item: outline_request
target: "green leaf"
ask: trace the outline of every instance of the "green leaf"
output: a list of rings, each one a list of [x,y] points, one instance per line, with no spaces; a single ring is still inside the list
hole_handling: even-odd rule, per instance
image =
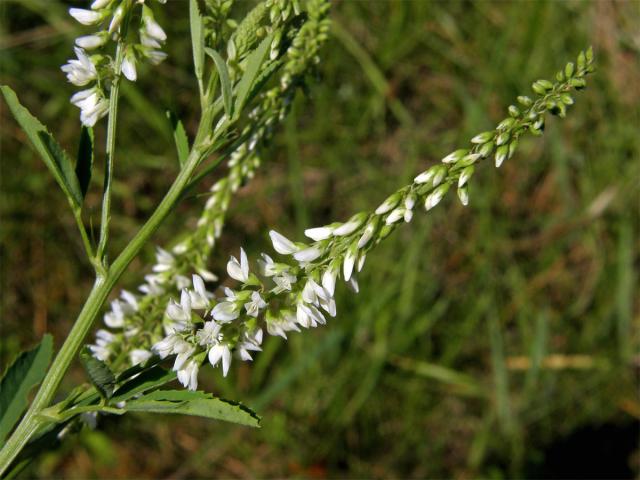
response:
[[[253,85],[260,71],[260,69],[266,57],[271,45],[273,34],[269,34],[247,58],[245,71],[236,89],[236,99],[234,111],[236,116],[240,114],[248,99]]]
[[[229,75],[226,63],[218,53],[213,49],[209,48],[205,48],[206,53],[212,58],[218,71],[221,84],[221,89],[225,111],[228,117],[232,118],[232,96]]]
[[[0,443],[3,442],[27,406],[27,395],[31,388],[42,381],[51,358],[53,341],[51,335],[46,334],[38,346],[30,350],[21,353],[7,370],[0,383]]]
[[[77,161],[75,171],[83,199],[86,196],[91,178],[92,170],[94,159],[94,134],[92,128],[83,126],[81,132]]]
[[[202,17],[196,0],[190,0],[190,24],[193,56],[194,60],[194,68],[197,79],[201,81],[203,77],[204,61],[204,30]]]
[[[206,392],[183,390],[157,390],[149,394],[126,403],[125,410],[133,412],[147,412],[179,414],[197,416],[230,422],[253,427],[259,427],[260,417],[250,409],[238,403],[216,398]]]
[[[176,115],[171,112],[167,111],[167,116],[171,122],[173,134],[178,156],[179,163],[181,167],[186,163],[190,149],[188,137],[181,121],[177,117]]]
[[[3,84],[0,88],[13,115],[22,128],[64,192],[74,208],[79,208],[82,204],[83,198],[79,182],[70,159],[43,124],[28,111],[19,101],[15,93],[10,87]]]
[[[103,397],[110,398],[113,393],[116,381],[113,373],[106,364],[92,355],[89,349],[85,347],[80,354],[80,359],[93,385],[96,387]]]
[[[134,396],[161,386],[175,379],[176,377],[176,372],[162,368],[158,365],[150,369],[144,371],[118,388],[111,399],[111,404],[123,401],[128,400]]]

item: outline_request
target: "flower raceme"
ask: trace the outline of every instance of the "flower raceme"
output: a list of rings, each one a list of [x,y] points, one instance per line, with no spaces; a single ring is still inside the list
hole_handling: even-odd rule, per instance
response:
[[[190,273],[195,272],[206,282],[216,281],[217,277],[207,269],[207,261],[223,228],[226,214],[234,193],[251,179],[261,163],[262,150],[288,113],[294,95],[317,64],[319,50],[327,39],[329,2],[322,0],[311,0],[303,5],[306,9],[305,24],[296,32],[291,22],[285,23],[300,6],[296,0],[267,0],[264,4],[270,6],[262,21],[267,30],[289,29],[288,37],[294,35],[295,40],[280,60],[286,60],[273,87],[259,94],[250,115],[251,121],[240,134],[246,139],[231,152],[228,163],[229,173],[210,188],[209,196],[195,229],[189,229],[178,244],[167,250],[157,248],[156,263],[139,288],[139,309],[128,313],[120,324],[112,330],[113,338],[100,351],[113,371],[120,371],[132,365],[127,363],[133,349],[149,351],[152,344],[166,335],[167,324],[172,321],[165,312],[171,298],[180,298],[182,289],[191,286]],[[271,266],[278,291],[290,291],[296,279],[271,260]],[[231,36],[239,42],[239,29],[253,35],[253,29],[241,27],[254,14],[250,13]],[[222,11],[207,11],[219,20],[227,14]],[[225,42],[225,31],[216,31],[215,38]],[[233,310],[225,311],[220,306],[216,314],[234,315]],[[230,81],[236,81],[235,70],[229,65]],[[145,331],[145,336],[132,335],[136,331]],[[254,10],[264,10],[264,5],[260,2]],[[209,31],[205,37],[212,38],[214,32]],[[215,8],[214,4],[206,3],[208,9]],[[106,321],[113,312],[105,314]],[[238,264],[242,267],[242,253]],[[96,343],[104,343],[98,337]],[[244,303],[251,302],[249,296]],[[259,301],[253,305],[261,306]]]
[[[76,93],[70,101],[81,110],[80,118],[83,125],[92,126],[108,113],[110,86],[114,79],[121,74],[130,81],[137,81],[137,63],[144,59],[155,65],[165,60],[166,55],[161,49],[167,37],[163,29],[155,20],[152,9],[143,0],[135,2],[124,0],[94,0],[89,9],[77,8],[69,8],[69,15],[84,26],[95,26],[99,28],[97,32],[76,38],[74,49],[77,59],[71,59],[61,68],[70,83],[82,87],[94,82],[94,86]],[[130,41],[131,36],[127,34],[128,20],[136,8],[141,9],[137,40]],[[111,40],[117,41],[123,53],[112,57],[106,50]],[[164,4],[167,0],[154,0]]]
[[[493,155],[497,167],[513,156],[520,137],[527,132],[541,135],[547,111],[564,118],[567,106],[574,103],[568,92],[585,88],[584,76],[592,72],[593,53],[590,49],[578,57],[577,68],[568,67],[558,74],[556,83],[534,83],[533,89],[539,98],[518,97],[521,108],[510,106],[508,117],[493,130],[474,136],[469,148],[457,150],[443,158],[441,162],[416,176],[413,182],[392,194],[372,212],[356,214],[347,221],[305,230],[312,243],[293,242],[273,229],[269,234],[274,250],[281,255],[290,257],[290,261],[276,262],[268,255],[262,254],[257,273],[252,272],[244,248],[240,252],[240,260],[232,256],[227,265],[228,276],[242,284],[238,289],[226,288],[224,297],[217,298],[203,288],[203,279],[194,274],[191,287],[183,289],[182,298],[190,298],[197,293],[208,301],[201,304],[197,315],[182,329],[172,331],[151,349],[161,356],[176,355],[174,366],[179,380],[186,388],[197,389],[197,364],[204,353],[214,367],[221,363],[224,376],[228,373],[233,354],[241,360],[251,361],[249,352],[260,351],[264,330],[269,334],[287,338],[287,332],[325,325],[327,318],[338,314],[334,297],[336,281],[339,277],[357,292],[356,273],[362,270],[368,252],[391,233],[402,221],[411,222],[416,205],[423,204],[427,211],[438,205],[451,188],[456,188],[462,205],[469,203],[468,185],[477,164]],[[168,308],[166,317],[175,317]],[[178,309],[174,302],[170,310]]]

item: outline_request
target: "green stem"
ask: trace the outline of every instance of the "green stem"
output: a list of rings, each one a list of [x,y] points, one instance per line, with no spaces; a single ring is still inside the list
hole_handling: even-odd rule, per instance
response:
[[[108,242],[111,204],[111,196],[114,160],[116,141],[116,131],[118,112],[119,91],[122,74],[122,64],[124,59],[125,49],[124,37],[126,34],[126,26],[127,20],[125,19],[121,36],[117,43],[115,63],[114,67],[115,71],[110,93],[106,148],[106,161],[101,218],[100,235],[99,242],[96,253],[96,261],[106,266],[105,250]]]
[[[38,413],[49,405],[67,370],[75,357],[109,293],[124,272],[126,268],[171,211],[180,198],[192,175],[202,160],[210,144],[226,132],[228,125],[221,126],[212,138],[208,137],[215,109],[210,106],[203,115],[194,145],[184,166],[167,193],[155,211],[127,246],[113,263],[104,276],[98,277],[77,319],[52,364],[27,412],[0,452],[0,477],[4,473],[18,454],[36,432],[42,423],[38,418]]]
[[[86,253],[89,260],[93,263],[94,258],[93,247],[88,235],[82,219],[81,208],[73,208],[73,212],[76,223],[81,236],[84,248]]]

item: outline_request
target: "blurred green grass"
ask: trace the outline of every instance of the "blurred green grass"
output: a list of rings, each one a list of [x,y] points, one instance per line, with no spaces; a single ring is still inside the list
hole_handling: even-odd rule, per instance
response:
[[[319,79],[298,99],[255,180],[238,195],[212,268],[222,272],[228,255],[240,245],[255,253],[267,249],[269,227],[301,239],[303,229],[374,207],[389,193],[475,134],[503,118],[506,107],[536,79],[548,76],[590,43],[596,51],[599,69],[565,121],[550,120],[544,138],[524,141],[518,154],[498,171],[487,165],[475,174],[467,209],[450,198],[428,215],[419,214],[371,255],[360,278],[361,294],[338,290],[338,317],[325,328],[290,336],[288,343],[271,337],[252,365],[236,365],[228,380],[211,371],[201,374],[202,387],[257,408],[265,417],[261,431],[183,418],[135,416],[102,419],[100,431],[86,431],[35,465],[30,475],[41,477],[412,477],[553,477],[549,459],[551,446],[586,427],[615,426],[637,432],[640,404],[637,393],[639,323],[638,272],[640,244],[638,237],[640,169],[637,2],[557,2],[342,2],[335,4],[336,36],[324,50]],[[83,262],[72,221],[43,166],[38,163],[3,104],[1,108],[2,364],[48,329],[62,340],[90,285],[90,269]],[[170,60],[124,92],[113,233],[116,249],[122,247],[160,198],[177,168],[162,107],[177,111],[193,133],[198,109],[191,72],[185,3],[175,1],[158,17],[170,34]],[[80,30],[66,15],[66,3],[52,0],[3,1],[0,49],[1,76],[71,151],[75,149],[77,111],[66,101],[73,91],[59,70]],[[196,195],[188,198],[154,239],[162,245],[191,221],[203,200]],[[628,453],[622,458],[590,473],[604,478],[638,470],[640,452]],[[566,457],[564,476],[586,472],[595,465],[584,445]],[[154,254],[151,244],[122,282],[133,288]],[[100,194],[98,170],[88,202],[95,216]],[[69,375],[67,386],[84,378],[77,369]]]

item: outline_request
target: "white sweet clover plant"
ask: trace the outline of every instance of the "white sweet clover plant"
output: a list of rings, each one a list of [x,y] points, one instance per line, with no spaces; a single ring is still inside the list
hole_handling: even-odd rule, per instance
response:
[[[152,11],[164,2],[160,0],[95,0],[87,9],[71,8],[69,13],[81,23],[98,29],[76,39],[75,57],[62,67],[69,81],[82,89],[70,99],[81,110],[80,148],[75,166],[45,127],[22,106],[9,86],[1,87],[10,109],[66,196],[76,220],[87,256],[95,270],[96,281],[76,322],[49,368],[53,342],[48,334],[37,347],[20,355],[4,375],[0,391],[0,440],[6,441],[0,453],[0,473],[16,474],[42,448],[61,439],[84,422],[95,424],[96,414],[120,414],[139,411],[195,415],[257,427],[260,418],[246,407],[197,390],[199,371],[208,363],[228,374],[234,357],[241,361],[251,361],[266,334],[280,336],[323,325],[338,314],[334,294],[339,279],[358,292],[357,273],[363,269],[367,254],[402,223],[410,222],[418,206],[430,211],[454,188],[463,206],[469,203],[469,183],[477,166],[492,157],[497,167],[514,155],[521,135],[542,135],[547,112],[563,117],[573,101],[572,92],[586,87],[585,76],[593,71],[593,54],[590,48],[556,75],[555,81],[539,80],[532,85],[534,97],[522,96],[495,129],[475,135],[465,149],[456,150],[384,200],[374,211],[356,213],[348,220],[306,230],[307,242],[293,242],[272,229],[269,233],[276,255],[262,254],[252,263],[243,248],[228,260],[226,271],[238,286],[215,291],[217,277],[207,267],[217,239],[221,234],[232,195],[257,173],[265,146],[287,113],[295,92],[314,68],[329,32],[328,0],[263,0],[238,23],[232,18],[233,0],[190,0],[189,9],[195,75],[200,98],[201,120],[191,143],[180,121],[173,117],[174,133],[180,172],[156,210],[122,252],[110,263],[107,255],[119,85],[121,80],[136,81],[141,62],[157,64],[167,58],[162,49],[167,37]],[[104,317],[105,326],[97,331],[94,343],[82,349],[84,339],[117,281],[184,193],[202,180],[226,158],[229,173],[213,184],[195,229],[185,232],[170,249],[157,248],[156,263],[135,293],[124,289]],[[94,135],[91,127],[107,116],[106,163],[99,241],[93,245],[83,220],[83,202],[91,175]],[[79,352],[91,383],[77,387],[64,400],[52,405],[52,400],[68,367]],[[27,392],[40,382],[37,393],[27,410]],[[186,388],[175,390],[160,388],[176,379]]]

